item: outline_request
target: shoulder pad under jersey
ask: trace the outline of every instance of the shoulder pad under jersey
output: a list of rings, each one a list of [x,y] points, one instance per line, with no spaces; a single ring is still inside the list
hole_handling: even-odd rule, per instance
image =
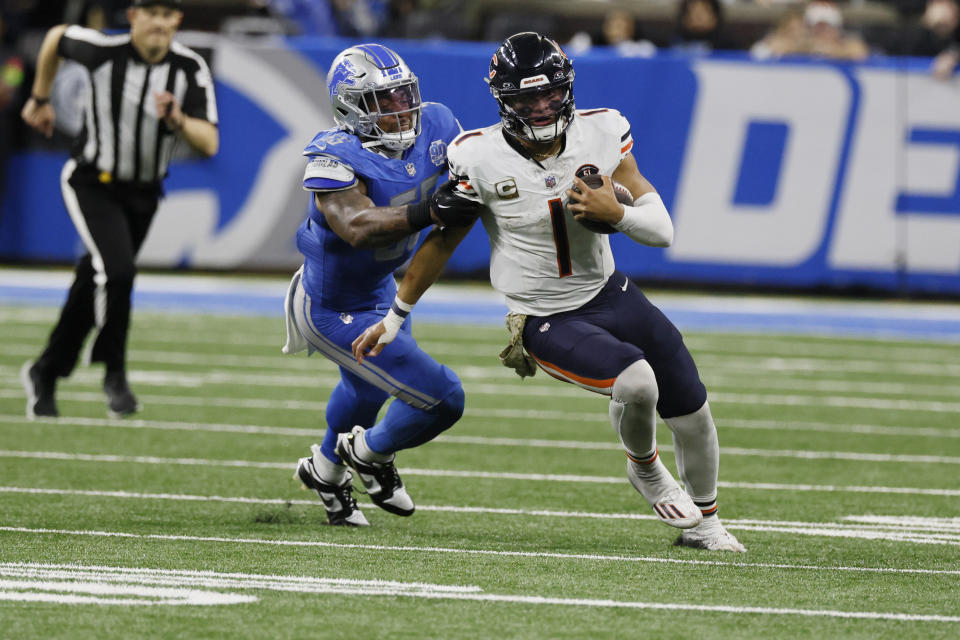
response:
[[[334,157],[326,155],[313,155],[310,159],[306,167],[303,180],[303,189],[310,191],[335,191],[348,189],[357,184],[357,178],[353,168]]]

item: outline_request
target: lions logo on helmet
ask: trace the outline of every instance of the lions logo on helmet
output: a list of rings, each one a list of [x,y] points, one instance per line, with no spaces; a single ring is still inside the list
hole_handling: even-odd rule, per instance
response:
[[[344,50],[332,62],[328,75],[327,87],[333,109],[333,118],[340,128],[363,139],[363,147],[379,146],[390,152],[401,152],[414,144],[421,131],[421,102],[418,79],[400,57],[390,49],[378,44],[361,44]]]
[[[532,142],[549,142],[561,136],[569,125],[575,114],[573,91],[574,72],[570,60],[555,41],[533,32],[522,32],[506,38],[491,60],[487,81],[492,94],[497,101],[504,130],[514,136]],[[547,100],[551,114],[547,117],[533,113],[532,103]]]

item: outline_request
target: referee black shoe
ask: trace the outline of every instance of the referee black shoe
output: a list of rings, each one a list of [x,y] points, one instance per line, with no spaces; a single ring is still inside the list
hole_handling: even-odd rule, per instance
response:
[[[124,371],[114,371],[105,373],[103,389],[107,397],[107,401],[110,417],[118,418],[127,416],[137,412],[140,408],[136,398],[130,389]]]
[[[359,426],[354,426],[351,432],[339,434],[336,448],[336,452],[347,466],[353,469],[359,477],[372,501],[381,508],[396,515],[409,516],[414,513],[415,507],[413,500],[408,494],[393,462],[394,456],[383,462],[373,462],[362,459],[356,452],[356,439],[363,437],[364,429]]]
[[[59,413],[56,404],[55,396],[56,386],[56,376],[49,376],[44,374],[33,360],[29,360],[23,364],[20,372],[22,384],[27,396],[26,415],[31,420],[37,417],[58,417]]]

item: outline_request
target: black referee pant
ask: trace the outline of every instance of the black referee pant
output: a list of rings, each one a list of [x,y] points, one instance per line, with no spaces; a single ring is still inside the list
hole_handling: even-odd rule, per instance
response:
[[[62,170],[61,183],[65,205],[87,250],[76,266],[75,277],[57,323],[50,335],[46,348],[37,361],[38,368],[46,375],[62,377],[69,376],[77,363],[84,340],[92,329],[96,329],[89,357],[89,362],[104,362],[108,372],[125,370],[127,337],[129,325],[133,283],[136,272],[135,259],[144,241],[157,208],[161,190],[160,184],[140,185],[128,183],[115,183],[100,177],[93,167],[80,167],[71,159]]]

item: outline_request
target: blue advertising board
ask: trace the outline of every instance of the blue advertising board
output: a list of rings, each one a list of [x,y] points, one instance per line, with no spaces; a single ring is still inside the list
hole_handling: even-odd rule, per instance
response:
[[[576,106],[618,108],[631,121],[637,164],[661,194],[674,220],[676,240],[669,249],[643,248],[616,234],[611,240],[618,267],[638,279],[776,287],[864,287],[904,293],[960,294],[960,81],[937,82],[928,74],[929,59],[878,58],[859,64],[804,60],[758,62],[739,54],[692,56],[663,51],[650,58],[623,58],[601,49],[574,58]],[[141,257],[143,264],[218,269],[295,267],[298,259],[292,236],[305,213],[309,197],[299,188],[304,164],[301,151],[317,130],[332,126],[324,74],[334,56],[353,41],[313,38],[254,45],[222,40],[210,40],[221,122],[221,152],[209,162],[186,158],[172,165],[165,200]],[[0,259],[71,261],[81,248],[60,199],[58,183],[64,153],[26,152],[11,157],[0,217]],[[497,121],[497,108],[483,80],[494,43],[389,41],[419,76],[424,99],[447,103],[467,130]],[[448,273],[477,274],[487,269],[489,245],[479,224],[451,258]]]

